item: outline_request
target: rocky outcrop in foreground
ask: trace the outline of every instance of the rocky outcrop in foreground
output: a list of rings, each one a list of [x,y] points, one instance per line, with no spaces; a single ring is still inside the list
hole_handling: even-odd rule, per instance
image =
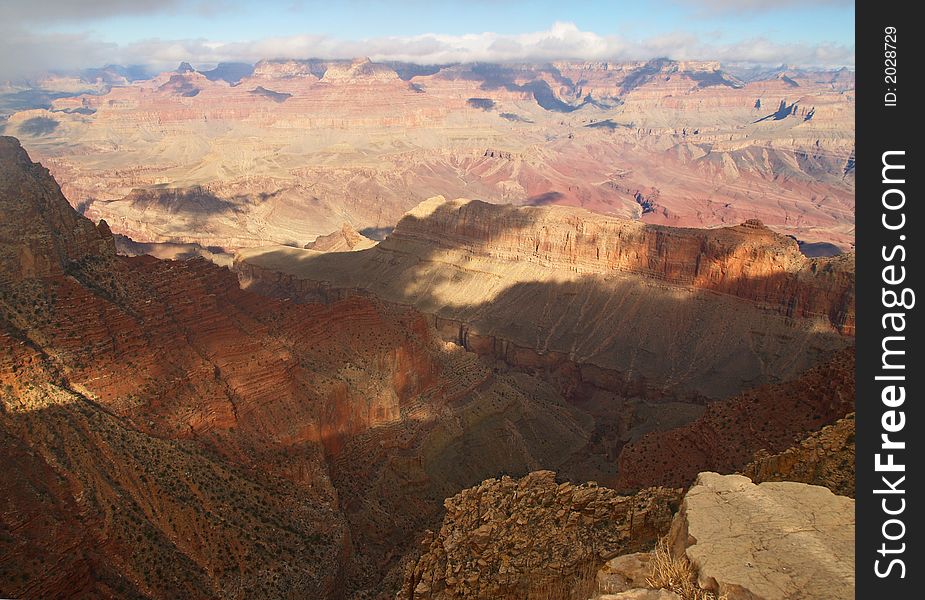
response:
[[[680,497],[680,490],[661,488],[646,489],[634,496],[620,496],[613,490],[592,484],[557,483],[552,471],[536,471],[517,481],[507,477],[488,480],[445,501],[446,514],[439,532],[427,534],[423,542],[423,553],[407,568],[400,598],[416,600],[453,598],[478,599],[514,598],[531,599],[585,597],[595,588],[594,576],[604,559],[614,555],[648,549],[666,531]]]
[[[854,598],[855,529],[854,500],[832,494],[827,488],[791,482],[780,482],[753,484],[747,477],[706,472],[700,474],[695,484],[688,492],[672,525],[669,539],[672,555],[685,555],[699,574],[699,586],[731,600],[837,600]]]
[[[445,501],[447,513],[440,531],[426,534],[421,553],[407,563],[402,592],[396,597],[403,600],[480,598],[634,600],[722,599],[727,600],[837,600],[854,597],[854,501],[818,486],[794,482],[752,483],[747,477],[703,472],[685,495],[665,535],[666,519],[674,509],[681,490],[651,487],[634,496],[619,496],[612,490],[594,485],[555,484],[555,473],[538,470],[519,480],[507,478],[488,480]]]

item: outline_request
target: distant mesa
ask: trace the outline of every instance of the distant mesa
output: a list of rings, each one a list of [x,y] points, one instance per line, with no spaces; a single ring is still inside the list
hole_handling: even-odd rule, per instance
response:
[[[211,81],[217,81],[222,80],[232,84],[237,84],[243,79],[251,76],[254,71],[254,65],[248,63],[228,62],[219,63],[214,69],[199,72]]]
[[[302,78],[319,79],[324,72],[324,67],[320,61],[302,60],[261,60],[254,66],[252,74],[253,78],[274,79]]]
[[[175,72],[182,74],[189,73],[197,72],[196,71],[189,62],[181,62]]]
[[[374,63],[368,58],[362,58],[349,62],[335,62],[328,67],[321,79],[322,82],[361,83],[379,82],[380,83],[400,80],[398,74],[386,65],[379,63]]]
[[[200,93],[201,89],[190,81],[185,74],[178,74],[171,75],[169,80],[158,88],[159,91],[167,92],[182,97],[194,97]]]

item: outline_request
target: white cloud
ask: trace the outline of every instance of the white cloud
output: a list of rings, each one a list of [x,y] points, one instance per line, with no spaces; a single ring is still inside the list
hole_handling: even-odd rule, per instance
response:
[[[616,36],[604,36],[581,30],[573,23],[557,22],[545,31],[506,35],[489,32],[461,35],[429,34],[405,37],[380,37],[360,41],[340,39],[323,35],[304,35],[267,38],[250,42],[225,42],[218,40],[145,40],[121,46],[101,43],[87,36],[0,31],[0,80],[22,78],[46,70],[99,66],[106,63],[147,64],[157,69],[173,68],[182,60],[201,67],[225,61],[253,62],[265,58],[350,58],[367,55],[374,60],[392,60],[419,63],[545,61],[560,59],[596,60],[641,60],[663,56],[681,60],[718,60],[727,62],[816,66],[850,66],[854,64],[854,47],[834,44],[781,44],[762,38],[727,44],[706,41],[689,33],[659,36],[635,42]]]

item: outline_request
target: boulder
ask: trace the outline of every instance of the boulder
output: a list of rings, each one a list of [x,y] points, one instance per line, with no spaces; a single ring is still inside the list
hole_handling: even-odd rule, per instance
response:
[[[651,563],[652,557],[650,552],[640,552],[616,557],[608,561],[600,570],[597,575],[598,589],[602,592],[612,594],[631,590],[645,586],[647,576],[651,573],[652,568]]]

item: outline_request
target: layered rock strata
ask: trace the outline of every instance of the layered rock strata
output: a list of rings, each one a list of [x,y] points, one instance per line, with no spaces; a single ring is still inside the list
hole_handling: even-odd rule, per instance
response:
[[[32,163],[14,140],[4,138],[0,147],[3,278],[0,282],[0,423],[7,502],[0,506],[0,591],[3,595],[55,597],[71,592],[100,597],[284,597],[294,593],[317,598],[373,594],[398,587],[398,561],[420,530],[439,523],[442,499],[499,472],[522,474],[543,466],[557,466],[588,444],[593,421],[567,402],[553,385],[525,374],[497,372],[473,354],[440,340],[427,319],[412,309],[357,296],[323,306],[279,301],[241,290],[234,274],[201,259],[177,261],[115,256],[109,232],[73,212],[45,170]]]
[[[238,248],[275,243],[301,245],[340,226],[345,219],[359,227],[392,227],[405,211],[434,194],[475,197],[497,203],[580,206],[599,213],[676,226],[716,227],[755,219],[806,242],[826,242],[848,251],[854,242],[854,86],[852,73],[793,71],[738,77],[716,64],[667,61],[506,65],[477,64],[436,67],[378,63],[364,60],[267,60],[230,81],[185,67],[142,80],[116,79],[109,85],[86,85],[98,93],[59,98],[50,106],[18,111],[7,120],[6,132],[22,137],[30,151],[52,170],[72,202],[94,220],[105,219],[117,232],[143,243],[193,243]],[[179,194],[211,210],[179,210],[168,200]]]

